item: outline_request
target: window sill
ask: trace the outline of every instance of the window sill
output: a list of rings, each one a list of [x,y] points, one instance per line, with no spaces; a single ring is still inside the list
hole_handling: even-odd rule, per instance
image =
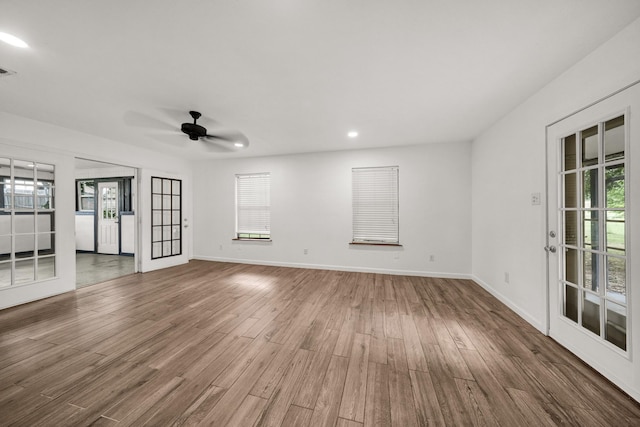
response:
[[[353,245],[360,246],[358,245],[378,246],[386,246],[401,247],[404,245],[397,243],[387,243],[379,242],[381,243],[373,242],[350,242],[349,245]]]
[[[261,242],[272,242],[272,239],[261,239],[243,238],[233,238],[232,241],[242,241]]]

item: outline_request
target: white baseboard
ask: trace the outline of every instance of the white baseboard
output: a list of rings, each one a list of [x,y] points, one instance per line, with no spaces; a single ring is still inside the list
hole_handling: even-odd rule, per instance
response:
[[[354,266],[342,266],[315,264],[298,263],[267,261],[216,257],[195,255],[193,259],[199,260],[234,263],[280,267],[315,269],[356,272],[413,276],[440,278],[463,279],[472,280],[471,274],[460,274],[440,272],[403,270],[375,268]]]
[[[539,331],[546,335],[546,332],[542,323],[532,316],[525,310],[523,309],[508,298],[501,294],[488,284],[480,279],[476,275],[471,275],[471,279],[497,299],[508,307],[522,318],[529,323]]]

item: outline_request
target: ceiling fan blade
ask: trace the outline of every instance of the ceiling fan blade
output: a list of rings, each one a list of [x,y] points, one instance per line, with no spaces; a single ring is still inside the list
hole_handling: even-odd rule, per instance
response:
[[[223,129],[219,129],[205,135],[207,140],[218,140],[227,142],[235,144],[236,143],[242,144],[243,147],[247,147],[249,145],[249,141],[247,137],[239,131]]]

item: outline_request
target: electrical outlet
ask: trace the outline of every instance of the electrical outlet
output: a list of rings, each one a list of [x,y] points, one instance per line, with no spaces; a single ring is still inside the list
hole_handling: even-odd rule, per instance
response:
[[[539,193],[531,193],[531,204],[534,205],[540,205],[541,203],[541,194]]]
[[[304,248],[306,249],[303,249],[303,254],[306,255],[308,254],[308,249]]]
[[[509,284],[510,279],[509,274],[510,273],[506,272],[504,274],[504,279],[505,283]]]
[[[432,262],[436,261],[435,260],[435,256],[434,255],[430,255],[429,257],[429,261]]]
[[[219,250],[223,250],[223,246],[221,243],[219,246]]]

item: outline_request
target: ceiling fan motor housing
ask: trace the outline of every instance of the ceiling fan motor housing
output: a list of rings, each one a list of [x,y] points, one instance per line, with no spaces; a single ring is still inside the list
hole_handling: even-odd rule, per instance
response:
[[[191,140],[198,140],[198,138],[206,136],[207,132],[206,128],[194,123],[183,123],[181,127],[182,132],[188,135]]]

